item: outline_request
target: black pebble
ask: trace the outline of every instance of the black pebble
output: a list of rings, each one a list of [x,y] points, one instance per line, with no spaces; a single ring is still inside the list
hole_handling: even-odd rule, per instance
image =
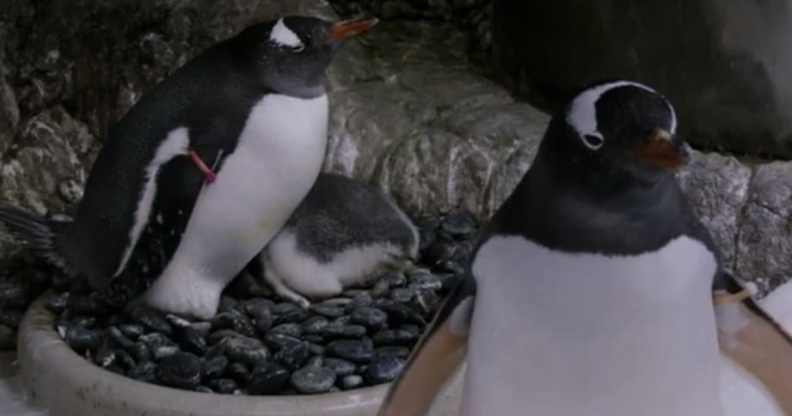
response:
[[[228,366],[229,365],[229,361],[227,357],[221,355],[221,356],[214,357],[204,361],[202,369],[204,377],[208,379],[213,379],[221,377],[225,373]]]
[[[318,334],[322,332],[326,328],[329,323],[328,319],[322,316],[314,316],[309,318],[302,323],[302,331],[307,334]]]
[[[384,347],[380,347],[375,350],[375,357],[394,357],[404,359],[408,358],[410,354],[410,350],[408,347],[394,346],[386,346]]]
[[[176,328],[176,338],[183,349],[188,352],[191,352],[200,356],[205,354],[208,347],[203,335],[191,327],[189,326]]]
[[[343,316],[345,313],[344,308],[336,306],[329,305],[323,304],[315,304],[310,307],[310,310],[316,314],[330,318],[337,318]]]
[[[296,344],[304,342],[297,338],[282,334],[272,333],[268,333],[265,337],[264,341],[271,347],[277,350],[290,347]]]
[[[274,354],[273,359],[289,369],[294,370],[300,368],[311,355],[307,342],[299,342],[283,347]]]
[[[391,291],[390,296],[394,301],[402,303],[406,303],[411,301],[415,295],[414,290],[407,288],[398,288]]]
[[[351,321],[356,324],[362,325],[368,328],[375,330],[379,329],[386,325],[387,321],[387,314],[381,310],[370,307],[358,307],[351,312]]]
[[[226,339],[222,342],[224,346],[224,351],[230,360],[242,362],[250,366],[254,366],[267,360],[269,356],[269,351],[263,343],[257,339],[243,336],[239,336]]]
[[[363,336],[367,333],[366,328],[360,325],[347,325],[332,323],[323,329],[322,335],[329,338],[359,338]]]
[[[158,333],[151,333],[139,337],[138,341],[143,343],[146,345],[154,352],[155,349],[161,347],[175,347],[178,345],[168,337],[162,334]]]
[[[391,330],[384,330],[377,333],[373,336],[373,342],[377,345],[394,345],[399,346],[406,345],[410,345],[417,339],[417,335],[409,331],[401,329]]]
[[[363,292],[356,294],[352,301],[347,307],[348,310],[353,310],[356,308],[370,306],[373,302],[373,298],[369,292]]]
[[[302,328],[300,324],[294,323],[285,323],[271,328],[270,333],[282,334],[294,337],[300,337],[302,334]]]
[[[322,346],[314,343],[309,342],[308,344],[308,348],[311,354],[316,355],[324,355],[325,351],[325,347]]]
[[[338,377],[343,377],[355,373],[357,367],[351,362],[346,360],[335,358],[330,357],[324,359],[324,366],[334,371]]]
[[[368,343],[358,340],[338,340],[332,342],[327,345],[327,353],[333,356],[351,361],[357,363],[366,363],[370,361],[374,354],[372,346]]]
[[[153,349],[152,354],[156,360],[160,360],[173,355],[179,352],[178,346],[160,346]]]
[[[232,394],[239,387],[235,380],[231,379],[220,379],[208,380],[207,384],[214,392],[222,394]]]
[[[273,315],[271,309],[274,306],[272,302],[261,298],[253,299],[245,303],[244,308],[253,321],[255,329],[262,335],[266,333],[272,326],[273,322]]]
[[[145,382],[153,383],[157,381],[157,366],[154,362],[146,361],[148,362],[143,362],[132,368],[127,372],[127,376],[134,379]]]
[[[210,345],[215,345],[228,338],[237,337],[242,337],[243,335],[231,329],[220,329],[222,330],[215,331],[209,334],[206,338]]]
[[[117,327],[126,337],[133,340],[137,340],[141,336],[145,334],[146,330],[142,325],[136,324],[122,324]]]
[[[73,326],[68,328],[66,334],[66,341],[71,348],[80,353],[83,353],[88,350],[94,350],[98,347],[100,342],[99,335],[96,331],[79,326]]]
[[[159,364],[157,374],[160,381],[165,385],[190,389],[199,385],[201,378],[201,360],[192,353],[178,352],[161,360]]]
[[[424,325],[427,323],[420,313],[401,303],[385,300],[380,300],[374,304],[388,314],[388,320],[390,325],[396,325],[404,323],[408,323]]]
[[[175,328],[182,328],[187,327],[191,325],[191,322],[185,319],[173,314],[169,314],[165,315],[166,320]]]
[[[212,330],[215,331],[223,329],[229,329],[237,332],[245,336],[250,337],[255,336],[255,330],[252,323],[248,317],[239,311],[231,310],[231,311],[218,314],[212,320]]]
[[[135,321],[143,325],[153,331],[168,335],[172,334],[173,330],[172,326],[165,317],[163,313],[154,309],[142,306],[139,306],[132,309],[128,312],[129,316]]]
[[[126,336],[123,333],[118,327],[111,326],[108,330],[109,337],[114,344],[119,346],[125,349],[130,350],[135,347],[135,342],[130,339]]]
[[[240,303],[235,299],[229,296],[223,295],[220,300],[218,307],[218,313],[223,313],[240,310]]]
[[[328,392],[334,385],[336,378],[336,374],[331,370],[325,367],[307,366],[294,372],[291,377],[291,383],[298,392],[306,394],[316,394]]]
[[[136,361],[141,362],[152,361],[153,354],[149,348],[145,344],[138,342],[129,350],[130,354],[134,357]]]
[[[271,309],[274,316],[273,324],[276,325],[284,323],[299,323],[308,318],[308,312],[296,304],[284,302],[276,305]]]
[[[129,370],[136,366],[136,362],[130,354],[124,350],[120,349],[115,349],[114,352],[116,359],[115,363],[119,365],[124,369]]]
[[[242,363],[238,362],[232,362],[226,369],[226,375],[231,378],[235,380],[239,383],[243,385],[248,383],[250,379],[250,372],[246,365]]]
[[[286,386],[290,378],[290,373],[287,369],[280,365],[275,363],[265,363],[256,367],[250,375],[250,381],[247,387],[248,393],[256,395],[267,395],[280,393]]]
[[[365,373],[365,378],[367,382],[373,385],[389,382],[396,379],[404,368],[405,361],[399,358],[388,356],[375,357],[369,365]]]
[[[363,384],[364,380],[360,375],[352,374],[343,377],[341,381],[341,387],[345,390],[353,389],[359,387]]]

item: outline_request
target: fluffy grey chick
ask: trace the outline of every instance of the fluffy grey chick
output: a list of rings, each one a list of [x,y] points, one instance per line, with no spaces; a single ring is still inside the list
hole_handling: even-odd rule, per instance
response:
[[[374,186],[335,174],[321,174],[308,194],[292,215],[290,219],[258,257],[264,278],[280,296],[306,307],[310,305],[308,298],[314,299],[330,297],[341,293],[345,288],[364,281],[367,277],[389,267],[398,267],[416,259],[419,245],[419,232],[407,215],[386,195]]]

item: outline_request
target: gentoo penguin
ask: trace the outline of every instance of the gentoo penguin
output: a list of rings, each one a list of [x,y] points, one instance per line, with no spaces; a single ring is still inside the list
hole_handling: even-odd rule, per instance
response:
[[[306,307],[311,305],[307,298],[323,298],[340,294],[345,288],[361,282],[385,269],[402,267],[416,258],[419,246],[419,233],[409,217],[386,195],[375,186],[336,174],[320,174],[312,189],[294,212],[285,226],[269,243],[259,256],[260,268],[264,278],[280,296]]]
[[[406,370],[392,388],[379,414],[389,416],[424,415],[438,390],[467,356],[461,414],[465,416],[504,415],[716,416],[722,414],[719,392],[719,336],[761,363],[774,358],[780,366],[788,368],[792,351],[787,334],[780,332],[750,301],[720,267],[718,252],[707,232],[693,214],[676,181],[673,171],[686,161],[686,149],[676,133],[677,120],[671,103],[651,88],[634,82],[620,81],[595,85],[580,92],[551,120],[533,165],[484,231],[471,260],[468,276],[450,295],[410,359]],[[790,372],[776,386],[790,397]],[[739,362],[755,370],[757,366],[743,359]],[[756,339],[756,331],[762,331],[766,338]],[[718,303],[718,325],[714,303]]]
[[[363,19],[331,23],[312,17],[291,16],[255,25],[205,51],[147,94],[113,127],[93,167],[73,222],[55,224],[7,206],[0,210],[0,219],[47,257],[90,282],[98,290],[129,273],[140,273],[129,266],[138,253],[142,235],[164,227],[172,237],[161,269],[148,271],[158,277],[142,298],[154,308],[207,319],[215,313],[221,290],[264,246],[281,227],[311,187],[320,169],[325,152],[328,115],[325,72],[338,46],[347,38],[367,31],[377,20]]]

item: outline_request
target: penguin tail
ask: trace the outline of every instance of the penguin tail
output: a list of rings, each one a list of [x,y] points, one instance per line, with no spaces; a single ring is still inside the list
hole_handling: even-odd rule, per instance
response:
[[[58,232],[65,225],[66,221],[55,221],[31,213],[16,207],[0,203],[0,221],[12,235],[25,244],[38,257],[65,271],[66,263],[58,251],[56,240]]]

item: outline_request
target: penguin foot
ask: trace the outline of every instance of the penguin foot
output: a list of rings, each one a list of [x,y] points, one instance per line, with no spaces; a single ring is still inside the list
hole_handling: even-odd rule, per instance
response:
[[[216,175],[212,169],[208,167],[195,150],[190,150],[189,153],[190,157],[194,164],[198,167],[201,172],[205,174],[207,183],[213,183],[216,179]]]
[[[271,268],[265,268],[264,276],[265,280],[269,284],[276,294],[285,300],[295,303],[305,309],[307,309],[311,306],[311,302],[306,298],[290,288],[289,288]]]
[[[273,288],[276,294],[285,300],[295,303],[301,307],[305,309],[310,309],[311,303],[308,299],[289,288],[283,284],[279,282],[276,284],[271,283]]]
[[[224,284],[222,281],[193,272],[186,268],[175,267],[174,270],[167,269],[143,294],[139,302],[153,308],[168,313],[175,314],[185,317],[192,317],[205,320],[211,319],[216,314]]]
[[[737,303],[739,303],[751,297],[751,292],[746,289],[744,289],[739,292],[733,294],[723,291],[722,293],[721,291],[715,292],[713,298],[714,304],[719,305]]]

